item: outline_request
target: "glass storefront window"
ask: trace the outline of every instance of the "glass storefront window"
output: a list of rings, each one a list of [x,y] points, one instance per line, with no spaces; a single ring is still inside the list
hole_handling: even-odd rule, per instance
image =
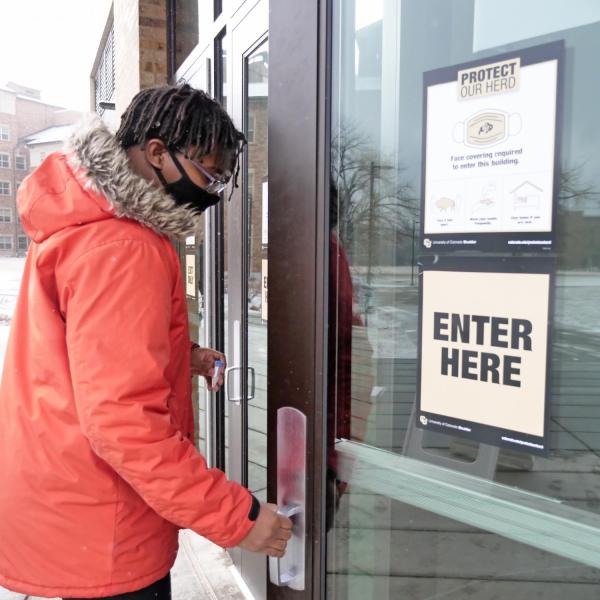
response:
[[[202,223],[196,235],[188,236],[180,245],[182,268],[185,278],[185,285],[190,335],[192,341],[203,344],[205,339],[205,330],[206,326],[205,317],[204,262],[205,241],[204,236],[204,217],[202,217]],[[195,378],[195,384],[192,389],[192,401],[194,410],[195,432],[195,444],[202,453],[206,452],[206,439],[205,422],[206,406],[204,389],[205,385],[203,378]]]
[[[215,330],[217,340],[222,340],[223,350],[226,356],[231,357],[231,350],[229,343],[229,246],[226,242],[229,237],[229,211],[230,203],[222,201],[214,208],[216,235],[215,246],[218,262],[221,268],[216,269],[218,279],[216,297],[222,308],[216,308],[216,317]],[[225,394],[223,389],[216,394],[215,405],[215,441],[216,465],[230,475],[231,462],[229,436],[229,426],[230,408],[229,403],[225,401]],[[227,99],[228,88],[227,81],[227,49],[230,42],[225,28],[214,39],[214,51],[215,63],[214,80],[215,98],[226,111],[228,106]]]
[[[268,175],[267,166],[268,144],[267,128],[268,122],[268,41],[264,41],[246,59],[247,78],[246,97],[247,175],[247,232],[248,238],[247,271],[248,366],[254,370],[255,384],[255,396],[248,404],[248,488],[261,500],[266,501],[267,472],[266,457],[267,435],[267,329],[268,319],[267,296],[268,258],[267,252],[268,238]]]
[[[328,598],[416,598],[595,597],[600,577],[600,457],[600,380],[598,372],[600,353],[600,197],[598,193],[600,121],[595,117],[600,91],[594,67],[600,48],[600,12],[594,3],[521,1],[497,3],[487,0],[334,0],[333,7],[328,420]],[[419,357],[420,278],[424,264],[443,264],[448,253],[426,252],[421,239],[424,147],[424,72],[497,57],[559,40],[564,42],[563,80],[559,91],[558,150],[554,248],[544,256],[556,262],[556,274],[551,284],[548,429],[546,453],[489,445],[461,436],[418,429],[415,423]],[[534,261],[542,251],[497,252],[458,249],[450,255],[466,271],[475,259],[518,261],[522,255]],[[484,118],[471,140],[481,154],[491,121]],[[449,198],[438,206],[445,220],[468,196]],[[539,112],[553,109],[548,95],[539,98]],[[413,452],[416,431],[422,452]]]

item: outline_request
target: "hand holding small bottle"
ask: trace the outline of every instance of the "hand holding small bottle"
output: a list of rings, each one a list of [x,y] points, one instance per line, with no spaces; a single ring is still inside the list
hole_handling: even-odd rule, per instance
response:
[[[226,360],[225,355],[218,351],[209,348],[205,348],[195,345],[192,350],[191,357],[191,371],[192,375],[199,375],[204,377],[206,381],[208,390],[212,392],[218,391],[224,383],[224,374],[226,367]]]

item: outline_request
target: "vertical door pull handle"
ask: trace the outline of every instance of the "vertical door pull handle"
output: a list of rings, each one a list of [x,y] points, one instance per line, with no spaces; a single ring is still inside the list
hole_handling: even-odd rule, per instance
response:
[[[238,366],[232,366],[226,368],[225,376],[226,392],[226,396],[228,401],[239,404],[243,399],[242,395],[235,395],[240,386],[235,386],[231,379],[231,375],[236,372],[241,370],[242,367]]]
[[[269,557],[269,570],[271,583],[277,586],[284,587],[289,585],[298,575],[298,569],[295,565],[291,565],[286,568],[282,568],[282,559],[277,557]],[[302,512],[302,506],[297,504],[289,504],[277,509],[277,513],[288,518],[294,517]]]
[[[282,572],[281,565],[281,559],[277,557],[269,557],[269,570],[271,583],[280,587],[285,587],[297,577],[297,569],[293,566]]]
[[[256,387],[255,380],[255,371],[253,367],[246,367],[249,374],[250,390],[246,399],[240,392],[238,392],[240,386],[234,387],[234,380],[229,379],[232,374],[239,371],[241,374],[242,366],[232,366],[227,368],[225,372],[226,396],[229,401],[237,404],[241,403],[244,399],[251,400],[255,398],[255,391]],[[237,391],[239,395],[235,395]]]
[[[285,555],[281,558],[269,557],[269,566],[270,580],[272,584],[300,591],[305,589],[306,519],[306,459],[307,417],[299,410],[292,407],[280,407],[277,412],[277,497],[278,513],[291,519],[293,523],[291,539],[288,541]]]
[[[256,382],[255,381],[255,369],[252,367],[248,367],[249,378],[250,382],[250,391],[249,391],[247,399],[250,400],[254,399],[255,397]]]
[[[295,515],[299,514],[302,510],[302,506],[295,504],[290,504],[285,506],[277,508],[277,513],[285,517],[290,518]]]

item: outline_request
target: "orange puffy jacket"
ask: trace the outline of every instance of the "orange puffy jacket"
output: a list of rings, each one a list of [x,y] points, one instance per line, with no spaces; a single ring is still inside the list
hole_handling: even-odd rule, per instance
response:
[[[9,340],[0,390],[0,586],[34,596],[93,597],[121,594],[144,587],[166,575],[175,560],[179,528],[189,528],[225,547],[235,547],[255,524],[248,518],[252,501],[248,491],[208,465],[194,446],[187,309],[177,255],[165,234],[182,235],[194,229],[199,219],[130,169],[126,155],[106,128],[96,125],[74,136],[69,154],[53,154],[20,186],[18,202],[23,225],[33,242],[29,250]]]

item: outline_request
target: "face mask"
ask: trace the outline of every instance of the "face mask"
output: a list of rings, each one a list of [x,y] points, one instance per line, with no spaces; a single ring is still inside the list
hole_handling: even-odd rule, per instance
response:
[[[161,171],[152,165],[152,167],[163,186],[165,192],[171,196],[178,205],[186,206],[198,213],[202,213],[208,208],[219,202],[220,196],[216,194],[212,194],[196,184],[192,181],[175,155],[170,150],[169,153],[174,163],[181,174],[181,178],[176,181],[171,183],[167,183]]]

